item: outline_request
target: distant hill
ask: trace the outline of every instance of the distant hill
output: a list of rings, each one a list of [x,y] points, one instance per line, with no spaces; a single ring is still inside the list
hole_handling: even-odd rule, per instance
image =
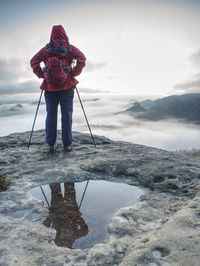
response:
[[[143,119],[155,121],[163,119],[172,118],[184,119],[192,122],[200,124],[200,93],[192,93],[194,94],[174,95],[155,100],[147,100],[139,102],[134,103],[134,105],[126,110],[125,112],[135,116],[139,119]]]
[[[128,109],[127,110],[127,111],[134,112],[143,112],[147,110],[138,102],[135,102],[133,106]]]

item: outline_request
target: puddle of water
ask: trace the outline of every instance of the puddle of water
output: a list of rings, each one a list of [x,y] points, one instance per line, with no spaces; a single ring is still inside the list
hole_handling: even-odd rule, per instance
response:
[[[49,227],[53,227],[57,231],[55,241],[58,246],[62,246],[70,248],[78,248],[82,249],[89,248],[98,243],[102,243],[108,237],[107,227],[111,221],[112,216],[121,208],[131,206],[139,201],[136,199],[143,194],[143,190],[138,187],[125,184],[105,181],[99,181],[89,180],[91,181],[77,182],[53,183],[51,184],[33,188],[30,190],[30,194],[34,197],[43,201],[45,206],[49,207],[49,214],[43,222],[43,224]]]

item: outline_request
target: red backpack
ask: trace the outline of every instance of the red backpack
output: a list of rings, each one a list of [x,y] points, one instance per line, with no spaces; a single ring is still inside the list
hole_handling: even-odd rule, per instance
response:
[[[43,69],[44,73],[44,78],[47,82],[47,83],[58,87],[63,85],[66,81],[71,71],[71,66],[69,65],[65,65],[65,60],[69,54],[71,50],[69,43],[68,43],[61,41],[52,41],[46,45],[46,55],[47,61],[46,65]]]

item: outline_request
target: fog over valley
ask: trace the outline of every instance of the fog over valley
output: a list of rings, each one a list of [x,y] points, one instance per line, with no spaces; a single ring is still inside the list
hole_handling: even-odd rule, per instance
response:
[[[119,95],[95,93],[85,93],[80,88],[79,92],[81,96],[83,103],[93,134],[105,136],[113,140],[128,141],[133,143],[142,144],[168,150],[200,148],[199,138],[200,126],[189,121],[180,120],[173,118],[174,117],[157,121],[139,119],[134,116],[123,111],[125,111],[133,106],[135,102],[142,101],[149,98],[149,96],[143,96]],[[1,102],[0,107],[0,122],[1,126],[0,131],[1,136],[16,132],[30,131],[31,130],[34,117],[40,92],[24,97],[21,95],[12,95],[12,100],[10,104],[8,104],[9,98],[5,98],[5,103]],[[79,132],[89,133],[85,119],[76,94],[75,95],[74,102],[73,125],[73,131],[81,131]],[[45,121],[46,113],[44,99],[43,97],[42,99],[35,127],[35,130],[42,129],[45,127]],[[59,113],[58,124],[58,128],[60,128],[60,115]],[[151,98],[151,100],[156,100],[156,96]]]

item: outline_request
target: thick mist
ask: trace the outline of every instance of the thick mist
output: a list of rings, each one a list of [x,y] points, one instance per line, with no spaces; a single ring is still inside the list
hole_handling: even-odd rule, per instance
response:
[[[121,113],[133,104],[136,99],[136,97],[129,95],[93,94],[83,93],[80,93],[87,116],[92,129],[93,134],[105,136],[113,140],[124,141],[151,146],[158,148],[169,150],[200,148],[199,136],[200,126],[194,124],[176,120],[148,121],[139,120],[130,115]],[[0,135],[3,136],[11,133],[27,131],[31,130],[38,99],[40,91],[38,94],[31,94],[27,97],[21,96],[21,102],[20,100],[20,96],[12,97],[12,103],[8,104],[9,99],[5,97],[5,103],[1,102],[0,107]],[[89,133],[87,126],[80,104],[76,95],[75,94],[74,103],[73,126],[73,131]],[[45,119],[46,113],[45,108],[44,97],[43,99],[39,111],[35,127],[35,130],[42,129],[45,127]],[[59,109],[58,130],[60,127],[60,111]],[[139,99],[145,99],[145,96]]]

